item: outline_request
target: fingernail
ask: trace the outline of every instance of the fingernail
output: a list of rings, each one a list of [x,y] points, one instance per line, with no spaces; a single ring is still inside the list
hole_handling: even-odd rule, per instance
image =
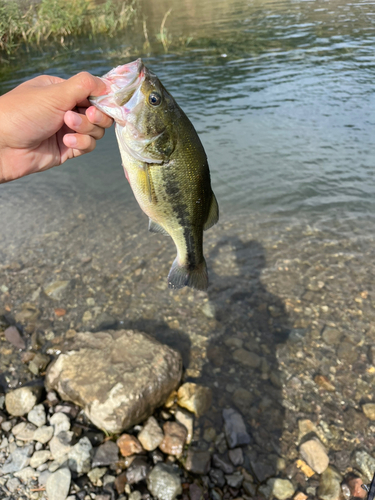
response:
[[[74,113],[72,117],[72,123],[74,127],[78,127],[82,122],[82,119],[80,115],[76,113]]]
[[[65,143],[68,147],[72,147],[72,148],[76,146],[77,144],[77,140],[75,136],[76,135],[66,135],[65,138]]]

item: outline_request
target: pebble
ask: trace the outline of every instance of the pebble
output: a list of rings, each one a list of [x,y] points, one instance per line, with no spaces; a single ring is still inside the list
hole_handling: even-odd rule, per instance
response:
[[[144,457],[139,457],[139,456],[134,459],[129,467],[126,472],[126,479],[129,484],[134,484],[138,483],[146,478],[151,469],[151,467],[148,463]]]
[[[17,447],[11,454],[5,462],[1,469],[2,474],[18,472],[28,466],[30,462],[30,457],[34,450],[33,444],[29,444],[23,447]]]
[[[258,368],[261,364],[261,357],[256,354],[256,353],[248,351],[242,348],[238,349],[233,352],[233,356],[234,360],[240,362],[240,363],[255,369],[256,368]]]
[[[300,442],[304,436],[305,436],[311,433],[317,434],[318,433],[317,428],[314,423],[310,420],[306,419],[303,419],[298,421],[298,426],[299,430],[298,441]]]
[[[178,409],[175,413],[175,417],[176,421],[185,427],[187,431],[186,444],[190,444],[192,440],[193,434],[194,419],[194,415],[188,411],[182,409]]]
[[[51,474],[48,478],[46,482],[46,493],[49,500],[66,500],[70,490],[71,474],[69,468],[62,468]]]
[[[41,465],[50,460],[51,456],[51,452],[48,450],[42,450],[38,451],[35,451],[33,455],[30,460],[30,466],[33,468],[37,468]]]
[[[292,497],[294,495],[295,489],[292,483],[287,479],[276,478],[272,478],[267,481],[267,484],[270,488],[271,496],[276,498],[278,500],[285,500]]]
[[[185,383],[178,389],[177,396],[177,401],[178,405],[186,409],[194,414],[198,417],[202,416],[210,408],[212,401],[212,392],[210,388],[193,383]]]
[[[153,497],[157,498],[159,500],[173,500],[182,493],[181,481],[179,475],[174,471],[172,467],[166,464],[158,463],[153,469],[147,478],[147,485],[149,490]]]
[[[162,442],[159,447],[164,453],[178,457],[182,455],[183,449],[186,439],[187,435],[187,431],[184,426],[176,422],[169,422],[169,421],[164,424],[163,428],[164,432],[164,437]]]
[[[211,457],[210,453],[207,451],[194,450],[193,448],[190,448],[187,453],[185,464],[185,469],[195,474],[203,474],[201,475],[207,474],[210,467]]]
[[[226,438],[229,448],[235,448],[238,446],[249,444],[251,442],[251,438],[247,432],[245,424],[241,415],[235,409],[230,408],[223,410],[224,427]]]
[[[25,349],[26,345],[24,340],[21,336],[17,328],[13,326],[10,326],[4,331],[4,335],[7,340],[18,349]]]
[[[243,464],[244,459],[242,449],[240,448],[236,448],[229,450],[229,452],[228,453],[230,461],[232,462],[234,466],[238,466]]]
[[[354,462],[362,473],[367,479],[370,483],[372,480],[375,469],[375,458],[373,457],[365,451],[356,451],[354,455]]]
[[[203,500],[203,491],[201,487],[197,484],[195,483],[191,483],[189,486],[189,494],[190,500]]]
[[[152,451],[156,449],[160,445],[163,440],[164,436],[163,432],[155,418],[151,416],[146,422],[146,423],[141,431],[137,436],[139,441],[144,449],[148,451]]]
[[[92,463],[92,467],[96,467],[107,466],[113,464],[118,461],[119,450],[117,445],[112,441],[107,441],[100,445],[95,451]]]
[[[320,483],[317,491],[318,497],[322,500],[339,500],[341,497],[341,475],[335,470],[331,467],[328,467],[322,474],[320,478]]]
[[[49,446],[53,460],[58,460],[64,456],[69,452],[71,448],[71,444],[73,437],[73,433],[68,431],[62,431],[56,436],[55,436],[49,441]]]
[[[22,416],[30,412],[35,405],[37,404],[41,391],[35,388],[27,386],[16,389],[7,393],[5,397],[5,401],[6,409],[10,415],[15,416]]]
[[[101,479],[105,474],[107,472],[107,468],[105,467],[102,468],[96,467],[91,470],[87,474],[92,484],[96,485],[101,486]],[[100,480],[100,485],[99,483]]]
[[[349,490],[349,498],[367,498],[367,493],[362,486],[363,482],[361,478],[352,476],[346,479],[344,485],[343,483],[342,488],[346,484]]]
[[[65,414],[61,412],[57,412],[59,413],[54,413],[50,419],[50,425],[53,426],[55,436],[59,434],[62,431],[69,431],[71,426],[69,417]]]
[[[375,421],[375,404],[373,403],[367,403],[362,406],[363,411],[365,415],[369,420],[374,421]]]
[[[53,299],[58,299],[66,289],[68,286],[70,282],[62,280],[58,280],[50,284],[44,288],[44,291],[46,295]]]
[[[40,474],[39,472],[34,470],[32,467],[29,466],[24,468],[19,471],[14,473],[14,476],[20,479],[23,483],[27,483],[32,479],[38,478]]]
[[[223,471],[219,469],[214,468],[210,469],[210,470],[208,474],[210,479],[212,483],[220,488],[224,487],[226,480]]]
[[[243,480],[243,475],[241,474],[230,474],[232,475],[227,475],[225,476],[227,484],[231,487],[237,489],[238,489],[241,487]]]
[[[89,472],[91,467],[91,457],[92,447],[91,443],[87,437],[83,437],[74,445],[68,453],[69,465],[69,469],[77,473],[77,474],[81,474]]]
[[[10,479],[9,479],[6,484],[7,489],[12,493],[15,493],[16,491],[21,485],[20,481],[16,478],[15,477]]]
[[[14,427],[13,427],[12,431],[13,435],[18,439],[16,440],[24,441],[28,442],[33,440],[36,429],[36,428],[33,424],[24,422],[22,422]]]
[[[27,418],[29,421],[37,427],[40,427],[46,424],[46,415],[44,407],[42,404],[38,404],[40,405],[37,405],[28,413]]]
[[[325,342],[329,345],[335,345],[339,343],[341,339],[342,335],[342,333],[338,330],[334,328],[328,327],[326,327],[323,332],[322,337]]]
[[[213,465],[218,468],[222,470],[225,474],[232,474],[235,470],[232,464],[227,460],[223,457],[217,454],[213,454]]]
[[[42,425],[44,426],[39,427],[34,433],[33,439],[38,442],[42,444],[46,444],[49,440],[50,441],[53,435],[53,428],[54,427]]]
[[[143,449],[141,444],[136,437],[128,434],[123,434],[117,439],[116,443],[120,450],[121,456],[128,457],[132,455],[142,453]]]
[[[313,470],[319,474],[321,474],[327,469],[329,462],[329,458],[323,445],[316,438],[311,440],[307,441],[300,445],[300,453],[302,457],[306,462]]]
[[[306,463],[306,462],[300,459],[299,458],[296,462],[296,466],[304,473],[307,478],[308,478],[312,477],[315,473]]]
[[[300,491],[298,492],[297,492],[293,498],[293,500],[307,500],[308,496],[304,493]]]

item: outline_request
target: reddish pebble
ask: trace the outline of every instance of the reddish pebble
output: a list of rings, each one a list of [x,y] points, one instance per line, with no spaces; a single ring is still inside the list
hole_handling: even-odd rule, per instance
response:
[[[66,314],[66,310],[62,308],[56,308],[55,307],[54,312],[57,317],[61,317],[65,315]]]
[[[137,438],[128,434],[124,434],[118,438],[116,443],[119,448],[121,453],[123,457],[128,457],[135,454],[142,453],[143,449],[140,443]]]
[[[163,427],[164,433],[164,438],[162,442],[159,447],[163,452],[169,455],[179,456],[182,454],[184,445],[186,441],[187,436],[187,432],[186,428],[182,425],[175,422],[166,422]]]
[[[358,477],[352,477],[346,481],[347,486],[348,485],[351,495],[351,497],[358,498],[366,498],[367,494],[366,490],[362,488],[363,481]]]
[[[119,495],[121,495],[123,492],[124,494],[125,485],[127,482],[126,476],[126,472],[124,472],[117,476],[114,482],[115,487]]]
[[[26,345],[24,340],[21,336],[17,328],[13,326],[9,326],[4,332],[4,334],[7,340],[18,349],[25,349]]]

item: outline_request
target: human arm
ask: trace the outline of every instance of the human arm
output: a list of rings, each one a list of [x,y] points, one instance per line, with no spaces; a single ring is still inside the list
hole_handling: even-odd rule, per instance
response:
[[[94,150],[97,140],[103,137],[106,128],[110,127],[113,120],[92,106],[87,99],[89,95],[100,95],[106,93],[106,87],[102,80],[84,72],[78,74],[67,80],[45,75],[37,77],[26,82],[0,97],[0,183],[13,180],[35,172],[43,171],[63,163],[68,160]]]

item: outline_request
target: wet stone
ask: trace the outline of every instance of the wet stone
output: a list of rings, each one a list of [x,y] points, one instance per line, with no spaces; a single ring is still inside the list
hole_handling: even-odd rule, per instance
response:
[[[371,483],[375,468],[375,458],[365,451],[356,451],[354,455],[354,462],[357,466],[361,472],[366,478]]]
[[[138,483],[146,478],[151,469],[151,467],[148,463],[145,458],[141,457],[136,457],[126,472],[126,479],[129,484],[134,484]]]
[[[322,474],[327,468],[329,463],[329,459],[325,449],[323,445],[317,439],[312,439],[301,444],[300,449],[300,453],[302,457],[306,462],[313,470],[319,474]]]
[[[181,480],[172,467],[161,463],[155,466],[147,478],[147,485],[152,496],[158,500],[173,500],[182,493]]]
[[[50,357],[47,355],[41,353],[37,353],[30,362],[29,365],[29,369],[33,374],[37,376],[41,374],[45,371],[47,367],[50,362]]]
[[[362,406],[363,411],[365,415],[369,420],[374,421],[375,421],[375,404],[373,403],[367,403]]]
[[[232,475],[227,475],[225,476],[227,484],[231,487],[237,489],[239,489],[242,485],[243,479],[243,475],[241,474],[230,474]]]
[[[349,498],[367,498],[367,493],[362,486],[363,482],[361,478],[351,476],[353,477],[346,478],[344,484],[348,486],[349,492]]]
[[[189,494],[190,500],[202,500],[203,498],[203,491],[201,487],[197,484],[195,483],[191,483],[189,486]]]
[[[136,437],[128,434],[123,434],[117,439],[116,443],[120,450],[121,456],[128,457],[132,455],[142,453],[143,449],[142,446]]]
[[[344,341],[338,346],[337,355],[340,360],[350,364],[353,364],[358,358],[358,356],[357,347],[351,343],[347,341]]]
[[[46,491],[48,500],[66,500],[70,490],[71,474],[69,468],[62,468],[51,474],[48,478],[46,482]]]
[[[235,470],[233,466],[226,458],[221,456],[217,454],[213,454],[213,465],[218,468],[222,470],[225,474],[232,474]]]
[[[211,460],[211,454],[207,451],[194,450],[191,447],[188,451],[186,460],[185,464],[185,468],[189,471],[195,474],[207,474],[209,469]]]
[[[125,486],[127,483],[127,481],[126,472],[124,472],[120,474],[115,478],[114,485],[118,494],[120,494],[124,492]]]
[[[193,435],[194,415],[186,410],[178,409],[175,413],[175,417],[176,421],[185,427],[187,431],[186,443],[190,445]]]
[[[7,340],[18,349],[25,349],[26,345],[24,340],[21,336],[17,328],[13,326],[10,326],[4,331],[4,335]]]
[[[271,496],[276,498],[278,500],[285,500],[292,497],[294,495],[295,489],[293,485],[290,480],[277,478],[272,478],[267,481],[267,484],[270,488]]]
[[[224,409],[223,412],[224,424],[224,428],[227,441],[229,448],[234,448],[238,446],[249,444],[251,442],[251,438],[247,432],[245,424],[241,415],[236,410],[232,409]]]
[[[349,408],[348,410],[343,413],[344,425],[346,430],[350,432],[356,432],[360,429],[364,428],[368,425],[368,421],[365,415],[361,412],[357,411],[353,408]]]
[[[31,423],[38,427],[39,427],[43,426],[46,422],[46,415],[44,407],[42,404],[38,404],[40,405],[37,405],[28,413],[27,418]]]
[[[6,408],[9,414],[13,416],[22,416],[30,412],[37,403],[41,393],[41,389],[34,387],[22,387],[6,393],[5,402]]]
[[[48,285],[44,288],[44,291],[46,295],[53,299],[59,299],[62,295],[69,285],[69,281],[58,280]]]
[[[163,427],[164,435],[163,441],[160,445],[161,451],[169,455],[181,456],[185,442],[186,442],[187,432],[186,428],[182,425],[175,422],[166,422]]]
[[[144,449],[148,451],[152,451],[156,449],[160,445],[163,440],[164,436],[163,432],[158,423],[154,417],[150,417],[145,424],[141,431],[138,435],[138,439]]]
[[[119,450],[117,445],[112,441],[107,441],[99,446],[95,451],[94,457],[92,463],[92,467],[100,467],[109,465],[113,464],[118,461],[119,454]]]
[[[243,453],[241,448],[235,448],[230,450],[229,450],[228,454],[230,460],[234,466],[238,466],[243,464],[244,459],[243,457]]]
[[[328,327],[326,327],[323,332],[322,337],[325,343],[329,345],[336,345],[340,342],[342,335],[342,333],[338,330],[334,328]]]
[[[239,362],[244,365],[253,368],[258,368],[261,364],[261,357],[256,354],[256,353],[248,351],[244,349],[238,349],[233,352],[233,356],[234,360]]]
[[[202,416],[210,408],[212,401],[212,392],[210,388],[193,383],[184,383],[178,390],[177,397],[178,397],[177,401],[178,405],[186,409],[191,412],[198,417]]]
[[[340,474],[331,467],[328,467],[321,475],[318,489],[317,493],[320,500],[339,500],[341,497],[341,478]]]
[[[225,485],[226,481],[224,474],[222,470],[213,468],[209,472],[209,477],[213,484],[221,488]]]

